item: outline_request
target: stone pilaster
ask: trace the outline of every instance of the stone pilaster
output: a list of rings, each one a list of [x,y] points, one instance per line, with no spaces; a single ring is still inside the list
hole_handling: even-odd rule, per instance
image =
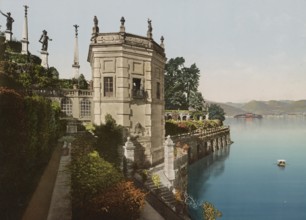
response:
[[[173,148],[174,144],[170,137],[171,136],[167,136],[167,138],[164,144],[164,149],[165,153],[164,158],[164,170],[165,174],[170,181],[174,180],[175,179],[174,162],[174,152]]]

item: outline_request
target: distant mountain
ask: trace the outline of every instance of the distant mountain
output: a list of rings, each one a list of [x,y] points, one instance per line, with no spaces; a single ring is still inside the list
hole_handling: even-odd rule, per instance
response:
[[[293,101],[289,100],[284,100],[278,101],[274,100],[268,101],[256,101],[255,100],[245,103],[215,103],[220,105],[224,110],[225,111],[227,116],[232,116],[249,112],[252,113],[264,115],[279,114],[301,114],[306,113],[306,100]]]
[[[234,115],[247,113],[247,112],[239,107],[236,107],[234,103],[228,104],[230,103],[223,103],[207,102],[209,103],[218,104],[222,109],[223,107],[223,109],[226,114],[226,116],[234,116]],[[239,106],[238,103],[237,105]]]

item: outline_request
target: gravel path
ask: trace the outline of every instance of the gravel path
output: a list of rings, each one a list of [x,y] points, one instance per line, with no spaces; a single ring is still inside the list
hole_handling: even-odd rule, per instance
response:
[[[58,144],[57,148],[55,149],[47,166],[33,195],[23,216],[22,220],[42,220],[47,219],[49,209],[54,186],[58,171],[59,164],[62,152],[61,151],[61,144]]]

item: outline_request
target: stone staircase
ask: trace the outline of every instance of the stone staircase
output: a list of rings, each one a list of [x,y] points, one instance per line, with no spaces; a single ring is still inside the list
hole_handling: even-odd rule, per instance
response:
[[[150,174],[147,180],[144,185],[145,185],[145,187],[155,195],[158,197],[168,206],[174,211],[175,211],[175,209],[177,202],[174,195],[170,190],[169,188],[163,185],[163,183],[160,184],[159,188],[156,187],[158,186],[155,186],[151,178],[151,176]],[[160,172],[159,174],[158,172],[159,176],[161,176]]]

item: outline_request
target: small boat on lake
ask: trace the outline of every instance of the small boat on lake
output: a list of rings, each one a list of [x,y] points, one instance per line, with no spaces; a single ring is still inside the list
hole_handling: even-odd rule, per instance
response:
[[[287,166],[286,165],[286,160],[281,159],[277,161],[277,165],[283,167]]]

